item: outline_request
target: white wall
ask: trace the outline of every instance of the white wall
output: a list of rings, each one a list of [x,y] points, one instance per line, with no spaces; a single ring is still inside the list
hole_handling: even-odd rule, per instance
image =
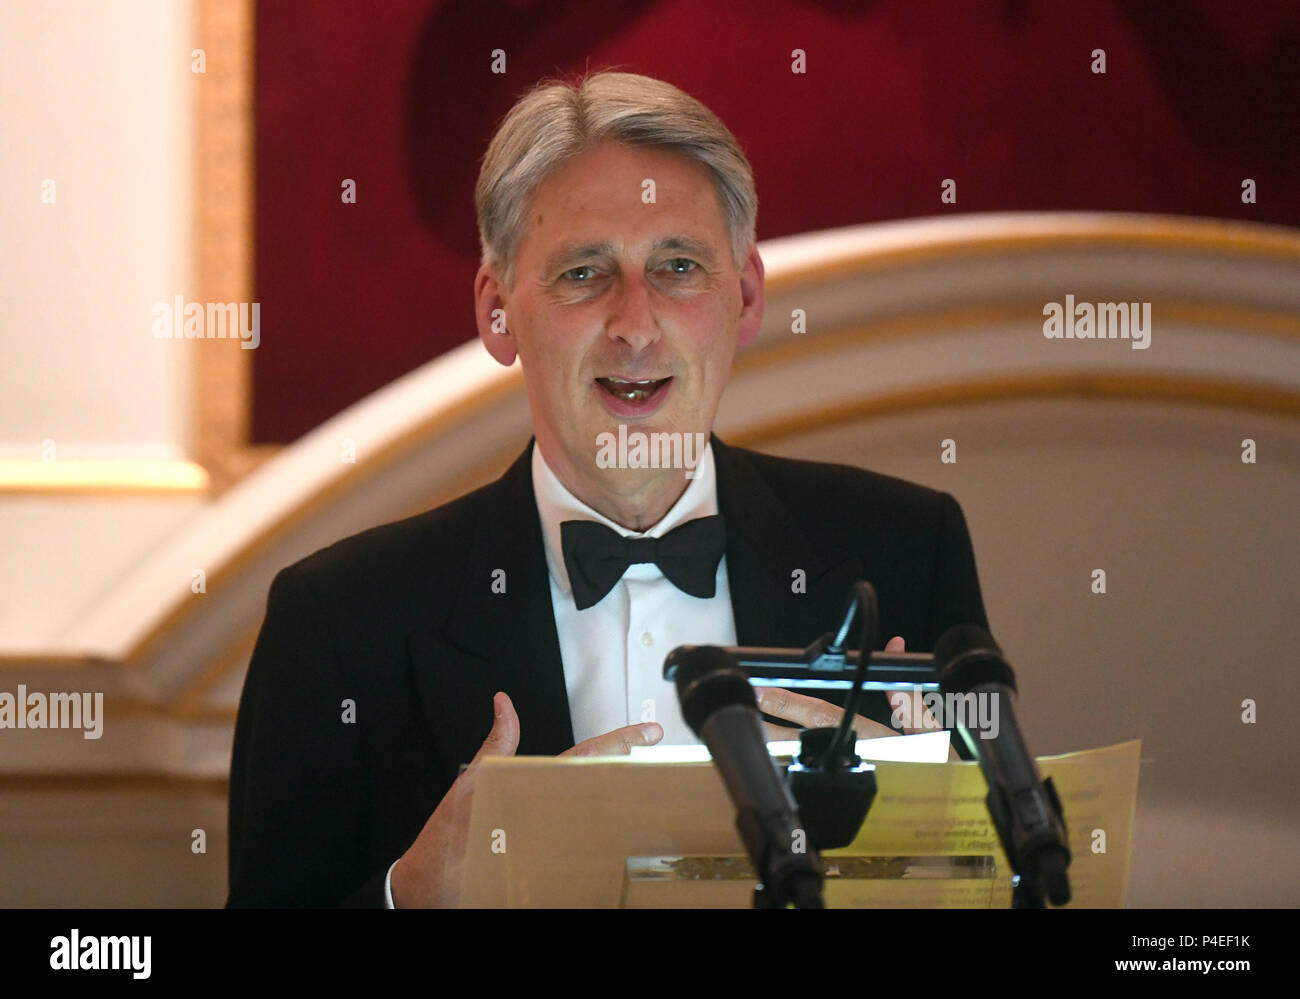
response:
[[[150,307],[193,288],[193,157],[196,93],[204,78],[190,73],[190,52],[195,46],[193,9],[187,0],[8,0],[0,6],[0,143],[0,402],[0,459],[40,460],[42,441],[53,440],[57,458],[185,458],[189,433],[191,381],[186,343],[154,339]],[[0,494],[0,647],[10,652],[56,643],[71,619],[196,508],[195,496],[165,496],[134,500]],[[42,183],[55,181],[55,203],[42,203]]]

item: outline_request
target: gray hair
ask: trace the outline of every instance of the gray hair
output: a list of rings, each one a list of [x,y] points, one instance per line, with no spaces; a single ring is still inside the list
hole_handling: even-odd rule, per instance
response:
[[[513,288],[515,255],[535,188],[566,161],[607,139],[628,145],[657,147],[703,163],[713,174],[723,220],[729,230],[733,261],[740,270],[755,238],[757,199],[752,170],[739,144],[717,116],[696,99],[664,81],[629,73],[605,71],[586,76],[575,84],[553,79],[543,80],[517,101],[500,125],[485,154],[476,185],[475,198],[483,263],[490,264],[502,272],[506,289]]]

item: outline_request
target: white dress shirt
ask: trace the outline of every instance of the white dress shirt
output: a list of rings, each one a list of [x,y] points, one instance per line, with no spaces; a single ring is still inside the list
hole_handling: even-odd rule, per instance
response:
[[[533,482],[545,548],[551,593],[575,743],[635,723],[655,721],[665,729],[661,745],[700,744],[681,716],[674,684],[662,678],[664,658],[677,646],[687,644],[737,645],[725,555],[717,567],[715,596],[703,599],[688,595],[669,582],[654,563],[632,564],[611,591],[596,605],[581,611],[576,609],[561,547],[561,522],[569,520],[596,521],[628,538],[660,537],[686,521],[718,513],[714,459],[710,443],[681,497],[660,521],[641,534],[616,524],[578,499],[558,480],[535,445],[532,460]]]
[[[632,724],[653,721],[664,727],[660,745],[700,745],[682,717],[674,685],[662,678],[664,658],[677,646],[687,644],[737,645],[725,555],[718,564],[714,597],[697,599],[676,588],[653,563],[633,564],[600,603],[579,612],[575,605],[561,547],[561,522],[568,520],[596,521],[629,538],[660,537],[686,521],[718,513],[716,470],[710,442],[682,496],[659,522],[640,534],[612,522],[575,497],[554,474],[535,444],[532,455],[533,484],[545,549],[549,583],[575,743]],[[386,905],[392,909],[391,866],[385,881]]]

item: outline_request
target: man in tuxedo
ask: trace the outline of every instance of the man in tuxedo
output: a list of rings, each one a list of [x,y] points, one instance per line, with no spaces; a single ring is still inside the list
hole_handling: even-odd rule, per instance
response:
[[[727,446],[711,431],[735,351],[757,336],[763,313],[763,265],[754,241],[756,204],[750,167],[734,138],[708,109],[667,83],[629,74],[601,72],[579,83],[540,85],[515,104],[487,149],[476,194],[484,256],[474,287],[479,336],[495,360],[523,366],[535,436],[503,478],[441,508],[343,540],[282,571],[274,581],[241,701],[232,759],[229,905],[455,905],[478,760],[493,754],[608,754],[655,743],[695,742],[661,673],[665,655],[679,644],[802,646],[838,625],[852,583],[865,578],[876,586],[887,648],[927,649],[953,623],[987,624],[965,519],[951,495],[858,469],[777,458]],[[841,709],[824,700],[769,688],[759,692],[771,737],[792,737],[792,728],[838,724]],[[704,444],[672,451],[675,462],[608,461],[609,433]],[[892,734],[889,701],[876,695],[855,722],[860,737]]]

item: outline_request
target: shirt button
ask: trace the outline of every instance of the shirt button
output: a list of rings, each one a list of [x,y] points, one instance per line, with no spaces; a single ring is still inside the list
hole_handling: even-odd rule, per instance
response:
[[[654,644],[654,640],[652,634],[647,631],[642,633],[641,640],[643,646],[649,647]]]

